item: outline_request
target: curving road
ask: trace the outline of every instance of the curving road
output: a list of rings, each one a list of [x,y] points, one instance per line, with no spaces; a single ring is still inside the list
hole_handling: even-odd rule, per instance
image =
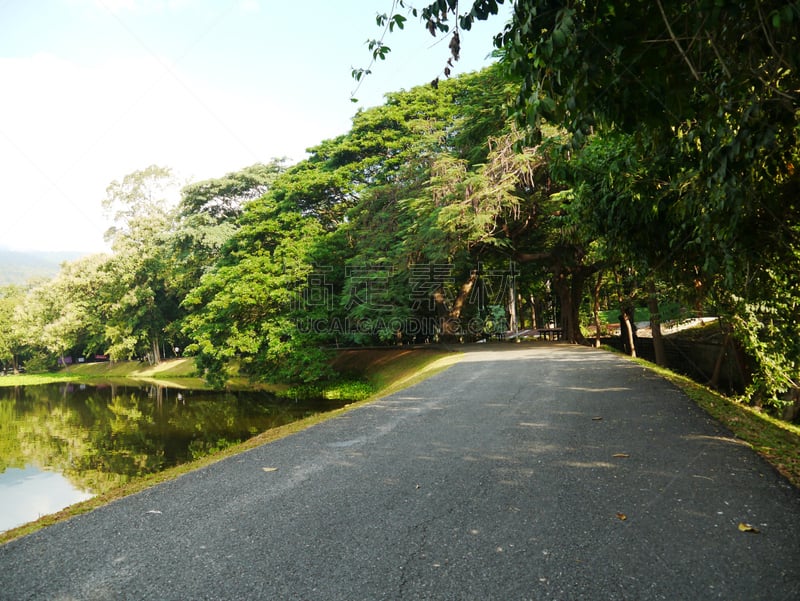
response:
[[[72,599],[477,600],[693,600],[700,599],[796,601],[800,596],[800,494],[670,384],[614,354],[560,344],[468,352],[456,366],[418,385],[287,438],[253,450],[0,547],[0,599]],[[739,531],[741,522],[753,525],[760,533]]]

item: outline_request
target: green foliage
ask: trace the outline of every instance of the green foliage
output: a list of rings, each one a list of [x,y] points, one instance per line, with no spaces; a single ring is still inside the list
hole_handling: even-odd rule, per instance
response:
[[[560,0],[524,0],[514,3],[514,17],[495,38],[507,71],[519,81],[514,109],[516,119],[535,140],[543,120],[559,124],[571,133],[573,150],[564,176],[572,183],[572,217],[587,224],[616,251],[609,261],[622,261],[714,300],[735,326],[734,334],[756,361],[754,395],[768,399],[797,386],[800,349],[796,348],[796,277],[800,267],[797,254],[798,130],[800,76],[799,3],[785,0],[746,3],[722,0],[567,2]],[[429,32],[448,31],[447,18],[455,16],[463,29],[490,16],[493,3],[479,0],[467,4],[436,0],[421,11]]]
[[[236,360],[242,372],[256,379],[292,381],[308,381],[324,376],[327,371],[324,362],[325,354],[313,336],[301,333],[296,327],[298,300],[313,266],[309,262],[310,244],[323,232],[317,222],[275,202],[270,194],[254,203],[245,223],[227,248],[227,253],[217,268],[203,277],[199,286],[186,297],[184,305],[190,313],[184,321],[184,332],[194,341],[185,351],[197,355],[197,364],[212,384],[222,385],[227,377],[226,366]]]
[[[364,400],[375,394],[377,388],[368,382],[353,380],[334,379],[323,383],[311,383],[294,385],[278,393],[278,397],[294,400],[316,399],[323,398],[333,400],[345,400],[353,402]]]
[[[222,177],[189,184],[182,189],[179,210],[182,218],[190,221],[202,217],[207,219],[206,223],[218,224],[234,220],[240,216],[246,204],[258,198],[267,192],[276,179],[285,169],[285,159],[274,159],[266,164],[258,163],[235,172],[229,173]]]
[[[0,363],[4,368],[7,364],[13,369],[18,368],[17,358],[24,348],[24,338],[17,317],[21,312],[26,293],[25,288],[13,285],[0,287]]]

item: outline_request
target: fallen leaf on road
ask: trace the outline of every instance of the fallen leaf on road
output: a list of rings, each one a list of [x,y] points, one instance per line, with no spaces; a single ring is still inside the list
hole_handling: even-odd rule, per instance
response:
[[[743,522],[739,522],[738,529],[743,532],[748,532],[756,534],[761,533],[758,529],[751,525]]]
[[[616,516],[619,520],[623,521],[627,520],[627,515],[623,513],[618,512],[617,514],[616,512]]]
[[[617,453],[612,456],[615,458],[629,458],[630,456],[629,454],[625,453]]]
[[[261,469],[265,472],[273,472],[278,470],[278,468],[276,467],[264,467]]]

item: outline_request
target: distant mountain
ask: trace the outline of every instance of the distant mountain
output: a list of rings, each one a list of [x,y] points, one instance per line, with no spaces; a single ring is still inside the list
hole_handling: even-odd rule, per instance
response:
[[[0,248],[0,286],[11,284],[22,284],[32,279],[41,278],[50,278],[57,274],[63,262],[75,260],[87,253],[75,252],[47,252],[25,251],[13,251]]]

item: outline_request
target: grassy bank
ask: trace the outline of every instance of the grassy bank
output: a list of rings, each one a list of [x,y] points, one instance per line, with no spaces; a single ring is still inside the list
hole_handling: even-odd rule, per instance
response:
[[[88,363],[74,365],[52,373],[20,374],[0,377],[0,387],[20,386],[99,379],[127,378],[167,380],[176,379],[191,379],[201,382],[200,378],[194,378],[196,372],[193,358],[179,358],[165,361],[157,365],[151,365],[136,361]]]
[[[199,468],[215,463],[225,458],[282,438],[340,415],[355,408],[432,376],[457,361],[458,354],[439,351],[413,351],[388,349],[375,351],[344,351],[336,360],[336,367],[349,377],[368,382],[374,393],[368,398],[331,412],[319,414],[264,432],[242,443],[229,447],[218,453],[130,482],[123,486],[15,529],[0,533],[0,544],[31,533],[49,525],[92,510],[119,498],[130,495]],[[193,364],[189,367],[187,363],[169,365],[164,363],[159,370],[133,363],[112,365],[106,364],[81,365],[70,369],[69,378],[66,373],[55,375],[53,381],[86,380],[94,378],[114,378],[125,377],[162,379],[167,378],[192,378],[194,371]],[[21,378],[40,379],[34,383],[43,384],[48,376],[7,376],[0,380]]]

